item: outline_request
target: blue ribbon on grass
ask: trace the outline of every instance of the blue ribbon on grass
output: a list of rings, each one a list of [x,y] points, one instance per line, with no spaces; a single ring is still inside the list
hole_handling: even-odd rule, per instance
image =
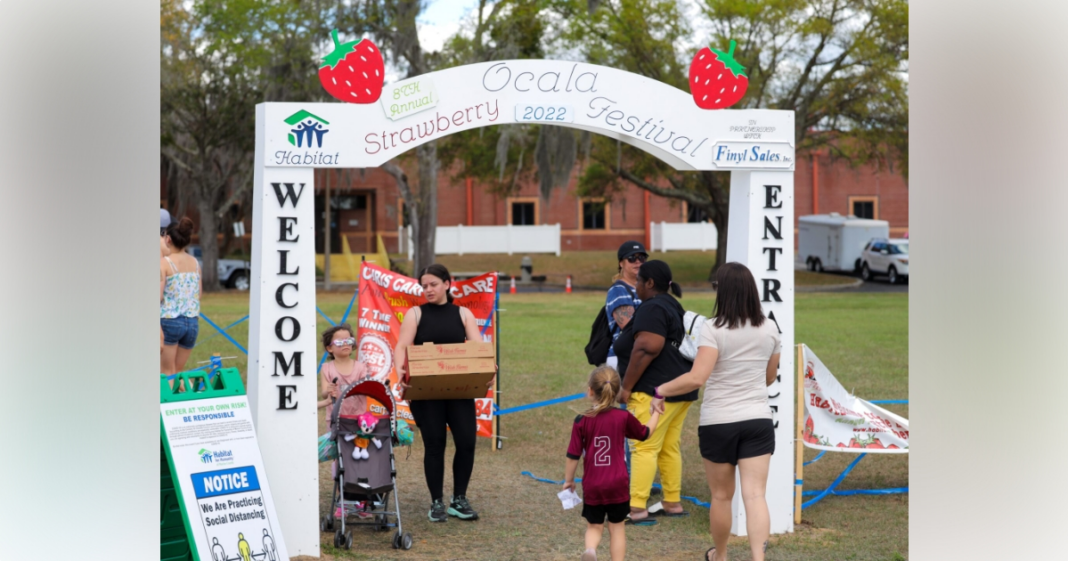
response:
[[[532,403],[502,410],[495,409],[494,414],[498,416],[546,406],[578,399],[582,398],[586,393],[579,393],[576,394],[539,402]]]
[[[322,310],[317,307],[317,311],[333,326],[339,325],[345,323],[350,313],[359,293],[359,288],[357,288],[352,297],[340,322],[334,323]],[[324,352],[317,367],[317,374],[321,369],[322,365],[324,364],[329,352],[324,350]],[[355,333],[351,334],[355,337]]]
[[[201,312],[200,318],[206,321],[210,325],[218,331],[222,335],[233,344],[246,355],[248,355],[248,351],[239,343],[232,337],[223,329],[213,322],[209,317],[202,313]]]
[[[231,328],[249,319],[249,315],[245,315],[245,316],[225,327],[220,331],[226,332]],[[194,347],[194,348],[211,339],[219,335],[217,334],[216,334],[201,340],[198,340]]]

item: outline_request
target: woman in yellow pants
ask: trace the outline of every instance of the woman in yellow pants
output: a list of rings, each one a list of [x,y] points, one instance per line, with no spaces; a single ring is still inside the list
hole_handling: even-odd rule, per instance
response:
[[[681,287],[673,281],[669,266],[662,261],[654,260],[643,263],[638,272],[636,291],[641,302],[632,320],[619,336],[613,346],[619,361],[619,371],[624,374],[619,402],[627,405],[628,410],[640,420],[648,421],[656,387],[673,380],[690,370],[692,364],[681,356],[678,347],[684,335],[683,316],[684,310],[675,297],[682,297]],[[644,441],[631,441],[631,521],[638,521],[648,517],[647,503],[656,470],[660,471],[664,499],[661,514],[665,516],[684,516],[688,514],[681,506],[681,485],[682,463],[680,444],[682,426],[690,406],[699,396],[695,389],[690,393],[673,397],[667,401],[657,429]]]

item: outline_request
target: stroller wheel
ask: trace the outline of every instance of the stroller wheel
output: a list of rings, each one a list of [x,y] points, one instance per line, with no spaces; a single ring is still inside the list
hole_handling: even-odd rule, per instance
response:
[[[346,532],[344,536],[344,541],[343,545],[346,550],[351,549],[353,539],[351,530]]]
[[[341,547],[343,540],[342,532],[339,528],[334,535],[334,541],[333,545],[336,547]]]
[[[404,550],[410,550],[413,544],[413,539],[410,533],[405,533],[402,538],[402,542],[401,545]]]
[[[380,515],[375,515],[375,530],[379,531],[383,531],[388,530],[388,520],[387,516],[383,514],[378,514]]]
[[[328,532],[334,530],[334,525],[332,517],[322,517],[320,527],[322,532]]]
[[[402,537],[401,533],[398,531],[393,534],[392,545],[393,549],[399,549],[401,546]]]

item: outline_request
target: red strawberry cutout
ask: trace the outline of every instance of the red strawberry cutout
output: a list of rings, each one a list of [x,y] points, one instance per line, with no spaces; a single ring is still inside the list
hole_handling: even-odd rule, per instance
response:
[[[318,69],[321,83],[328,93],[337,99],[345,102],[362,104],[375,103],[381,95],[384,81],[384,61],[378,48],[368,38],[357,42],[340,43],[337,29],[330,32],[334,42],[334,50],[324,58],[324,64]]]
[[[696,54],[690,66],[689,79],[689,86],[695,102],[701,109],[722,109],[735,105],[744,95],[748,86],[748,79],[744,67],[735,60],[733,55],[737,41],[731,40],[728,53],[704,47]]]

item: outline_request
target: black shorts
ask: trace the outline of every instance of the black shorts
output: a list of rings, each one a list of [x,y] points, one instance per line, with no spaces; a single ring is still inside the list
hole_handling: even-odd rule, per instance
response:
[[[698,431],[700,452],[703,458],[714,463],[726,463],[737,465],[739,459],[755,457],[775,453],[775,437],[773,421],[769,419],[754,419],[738,422],[700,426]]]
[[[630,512],[630,504],[628,500],[627,502],[603,505],[591,505],[583,503],[582,517],[586,519],[590,524],[603,524],[606,517],[610,523],[620,523],[624,522]]]

